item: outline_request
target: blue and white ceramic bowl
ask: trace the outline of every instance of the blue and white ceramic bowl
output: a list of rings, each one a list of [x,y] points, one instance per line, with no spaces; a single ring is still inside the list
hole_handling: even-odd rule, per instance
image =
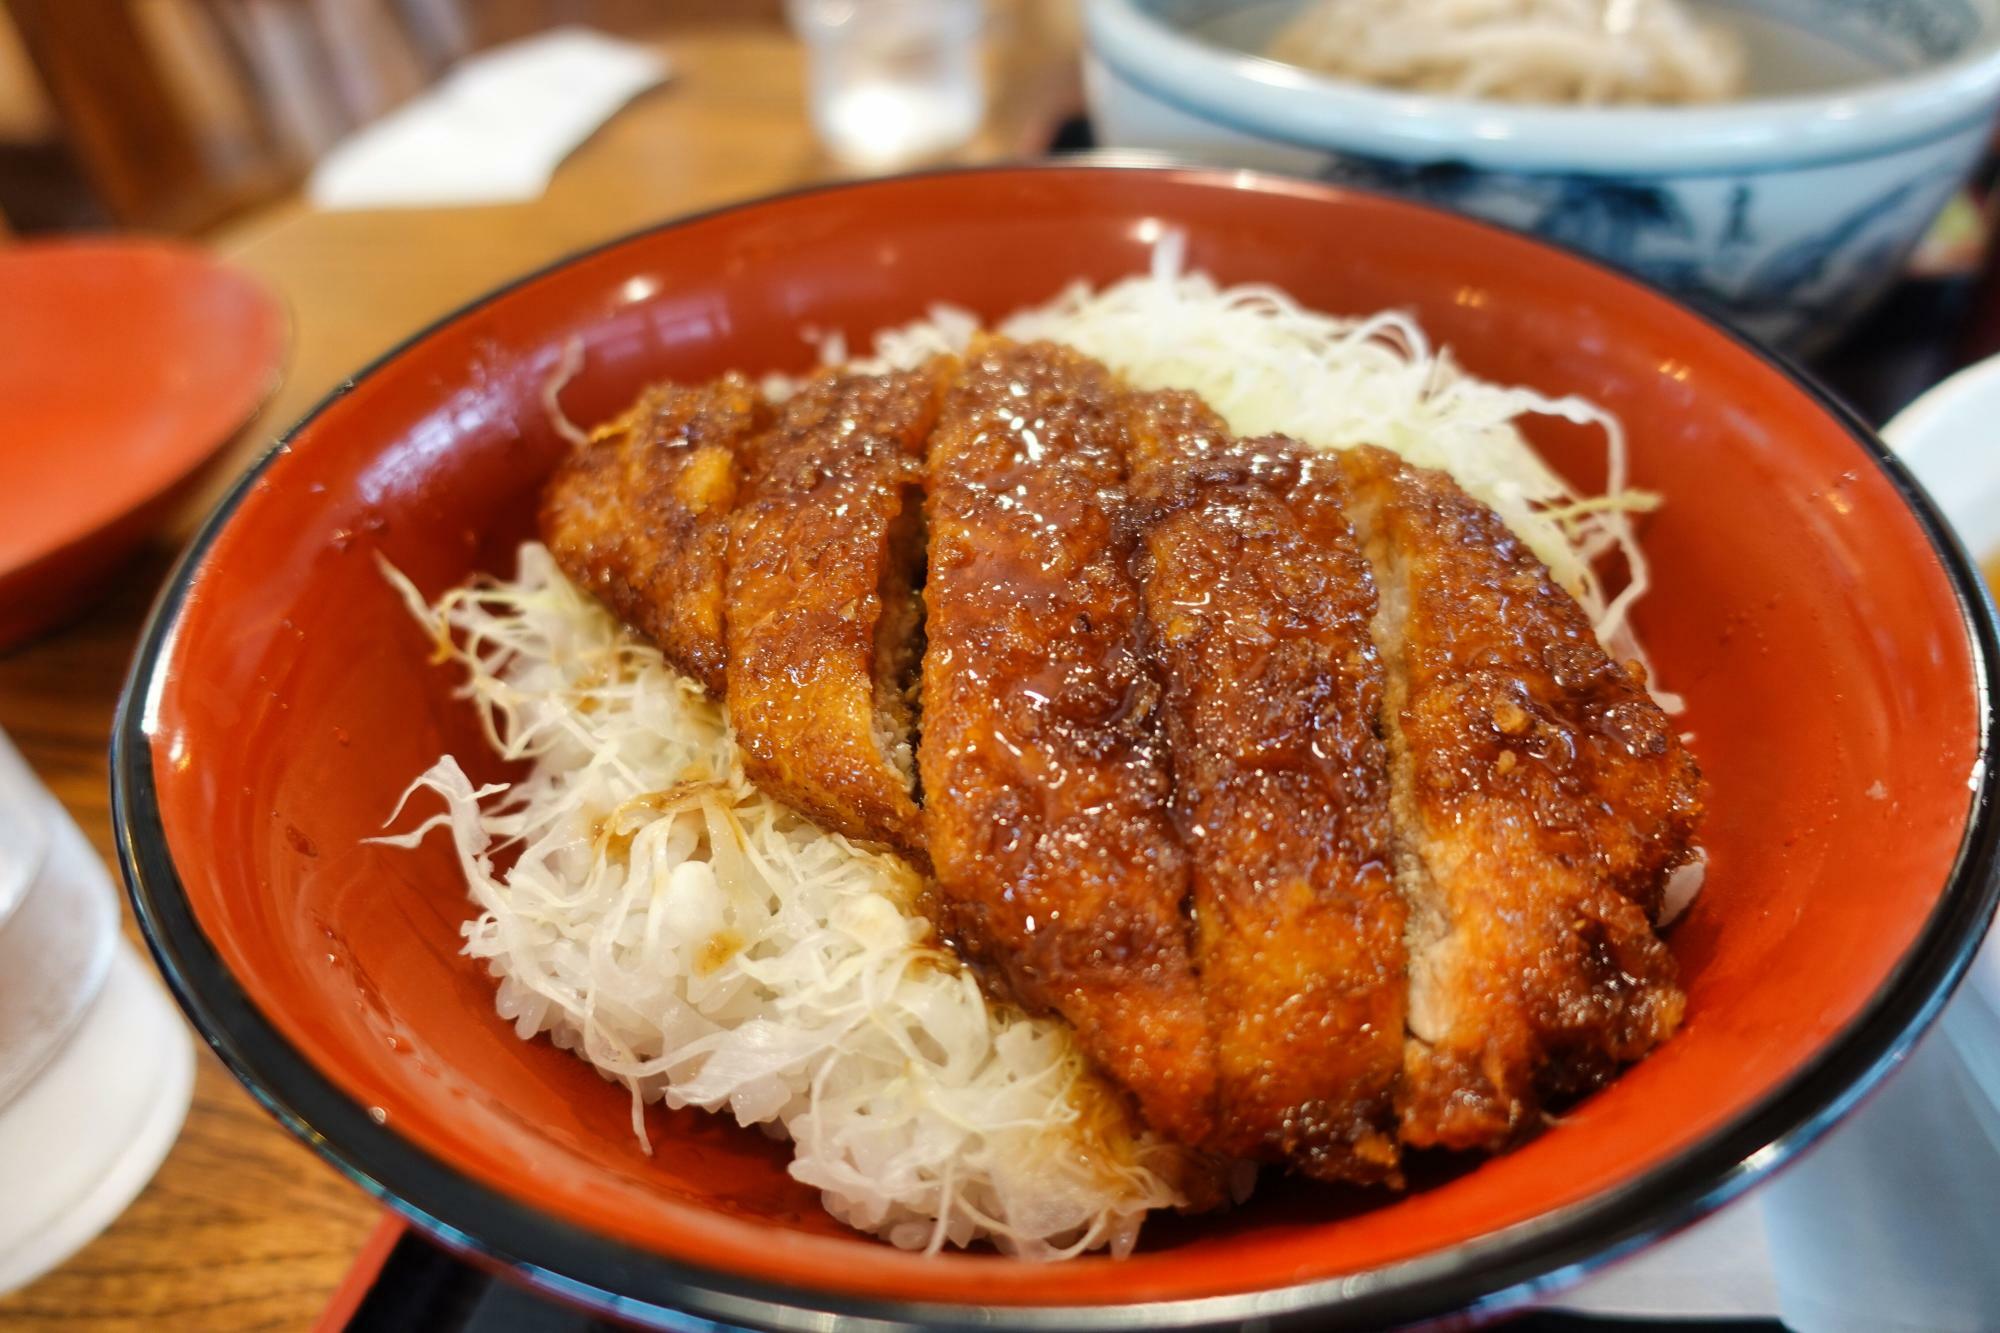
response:
[[[1301,0],[1085,0],[1090,106],[1101,141],[1390,189],[1581,248],[1654,280],[1772,343],[1807,352],[1833,339],[1893,283],[1908,253],[1980,159],[2000,98],[2000,0],[1691,0],[1695,7],[1743,33],[1752,74],[1748,101],[1673,108],[1524,106],[1390,91],[1323,76],[1257,55]]]

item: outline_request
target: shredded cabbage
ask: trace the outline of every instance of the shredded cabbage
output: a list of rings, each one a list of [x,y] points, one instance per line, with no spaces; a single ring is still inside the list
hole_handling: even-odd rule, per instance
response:
[[[1327,449],[1372,442],[1420,466],[1445,470],[1469,493],[1495,510],[1590,614],[1601,642],[1616,659],[1651,664],[1629,625],[1630,610],[1650,587],[1650,573],[1630,516],[1657,506],[1657,497],[1629,486],[1627,441],[1618,418],[1580,396],[1550,397],[1530,389],[1493,384],[1465,374],[1445,348],[1435,347],[1413,317],[1394,310],[1351,319],[1307,310],[1279,288],[1260,283],[1221,288],[1206,274],[1184,271],[1185,236],[1169,229],[1155,246],[1151,272],[1097,290],[1078,282],[1047,305],[1018,312],[998,327],[1007,337],[1061,341],[1106,363],[1137,387],[1195,390],[1241,437],[1278,433]],[[1579,492],[1536,454],[1515,423],[1530,414],[1552,416],[1603,432],[1607,462],[1607,491],[1597,497]],[[871,358],[852,363],[864,369],[910,368],[941,352],[961,352],[980,325],[971,313],[940,304],[924,320],[877,334]],[[1626,580],[1614,595],[1600,571],[1615,552]],[[845,360],[845,346],[836,340],[821,345],[829,365]],[[1681,700],[1656,688],[1654,696],[1668,712],[1680,712]]]
[[[904,1247],[931,1251],[986,1239],[1008,1253],[1051,1260],[1101,1247],[1128,1252],[1148,1211],[1214,1198],[1223,1181],[1241,1199],[1255,1171],[1207,1160],[1146,1133],[1084,1059],[1068,1026],[994,1002],[933,934],[908,866],[819,829],[746,781],[724,711],[562,575],[545,547],[527,544],[511,581],[485,577],[430,604],[396,571],[386,571],[464,682],[495,753],[530,765],[520,783],[477,786],[448,754],[410,786],[443,799],[443,811],[387,842],[409,847],[440,828],[451,836],[479,915],[465,926],[466,950],[499,978],[496,1006],[524,1040],[543,1033],[630,1090],[635,1134],[646,1144],[644,1104],[695,1105],[792,1140],[794,1177],[817,1188],[833,1215]],[[1098,291],[1080,285],[1000,326],[1008,336],[1060,340],[1105,361],[1138,386],[1195,389],[1242,435],[1281,432],[1325,448],[1370,441],[1447,472],[1500,513],[1588,609],[1613,652],[1638,657],[1626,615],[1647,579],[1628,515],[1652,502],[1625,485],[1625,443],[1617,421],[1593,404],[1470,379],[1404,314],[1341,319],[1305,310],[1273,287],[1229,287],[1183,271],[1177,235],[1157,247],[1153,272]],[[1514,423],[1534,412],[1602,428],[1609,452],[1609,494],[1582,496],[1537,457]],[[978,325],[968,313],[940,307],[925,321],[878,334],[866,369],[916,365],[937,352],[963,350]],[[1608,597],[1594,566],[1621,551],[1630,582]],[[580,359],[569,349],[547,395],[550,411]],[[837,337],[821,344],[831,363],[848,362]]]
[[[525,545],[513,580],[486,579],[446,593],[433,608],[396,570],[386,571],[452,662],[497,754],[533,765],[519,784],[476,787],[449,754],[412,784],[443,798],[444,810],[387,843],[410,847],[438,828],[450,833],[479,915],[465,926],[466,950],[500,978],[496,1007],[524,1040],[543,1033],[631,1091],[634,1131],[645,1144],[644,1102],[691,1105],[781,1132],[796,1145],[790,1174],[817,1189],[833,1215],[906,1248],[932,1250],[986,1238],[1008,1253],[1052,1260],[1100,1247],[1129,1252],[1146,1212],[1186,1202],[1176,1182],[1210,1166],[1130,1125],[1123,1103],[1086,1064],[1068,1026],[989,1001],[971,974],[934,939],[908,866],[822,831],[745,780],[724,712],[564,578],[545,547]],[[505,875],[494,864],[503,848],[518,852]]]

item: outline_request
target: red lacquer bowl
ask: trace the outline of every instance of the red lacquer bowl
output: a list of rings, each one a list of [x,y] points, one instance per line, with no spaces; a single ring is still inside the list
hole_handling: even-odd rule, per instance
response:
[[[117,732],[114,786],[121,855],[144,925],[183,1002],[238,1074],[312,1145],[436,1234],[571,1295],[662,1318],[669,1307],[725,1321],[801,1328],[834,1311],[915,1325],[1171,1327],[1257,1319],[1324,1327],[1403,1321],[1522,1296],[1688,1222],[1793,1153],[1857,1100],[1935,1014],[1991,915],[1996,892],[1988,669],[1997,641],[1975,574],[1911,479],[1852,417],[1784,367],[1660,295],[1588,262],[1505,232],[1400,202],[1247,173],[1057,165],[912,177],[805,192],[667,225],[569,261],[483,300],[392,353],[319,408],[235,491],[188,554],[144,639]],[[1690,991],[1686,1027],[1660,1051],[1523,1149],[1377,1206],[1282,1185],[1232,1216],[1157,1225],[1137,1256],[1037,1266],[982,1253],[921,1258],[845,1231],[784,1170],[784,1148],[698,1113],[652,1113],[653,1157],[635,1148],[625,1093],[545,1042],[521,1043],[493,1013],[491,981],[457,951],[466,893],[442,838],[414,853],[367,845],[411,777],[447,749],[493,777],[476,725],[377,568],[384,556],[431,594],[508,562],[560,443],[540,396],[570,338],[588,353],[563,402],[580,421],[609,417],[651,379],[807,367],[806,328],[864,337],[946,300],[990,316],[1143,268],[1162,223],[1186,229],[1192,262],[1225,281],[1266,280],[1332,312],[1409,308],[1477,374],[1604,402],[1630,426],[1636,481],[1667,498],[1644,532],[1659,584],[1638,615],[1665,682],[1691,700],[1685,723],[1711,783],[1708,889],[1671,937]],[[1596,446],[1579,429],[1537,426],[1536,443],[1589,483]]]
[[[194,247],[169,241],[121,238],[40,242],[0,250],[0,649],[38,632],[85,606],[92,591],[116,570],[206,461],[241,429],[277,382],[286,342],[284,311],[263,284]]]

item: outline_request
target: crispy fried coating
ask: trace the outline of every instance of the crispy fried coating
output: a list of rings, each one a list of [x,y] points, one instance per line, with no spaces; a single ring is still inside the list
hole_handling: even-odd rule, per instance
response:
[[[1059,1014],[1161,1134],[1217,1155],[1282,1160],[1319,1179],[1397,1183],[1399,1146],[1500,1149],[1537,1121],[1545,1101],[1594,1088],[1673,1032],[1684,1006],[1671,957],[1651,928],[1666,877],[1689,858],[1701,804],[1700,774],[1636,670],[1610,661],[1580,608],[1498,517],[1446,478],[1368,446],[1328,456],[1278,438],[1239,443],[1192,394],[1126,394],[1106,367],[1065,348],[991,339],[967,360],[881,376],[822,373],[774,414],[745,378],[655,388],[560,466],[543,495],[541,532],[562,567],[716,697],[726,694],[749,776],[829,829],[894,848],[933,868],[939,925],[989,982],[1032,1010]]]
[[[1639,670],[1614,664],[1598,644],[1586,615],[1497,516],[1438,472],[1410,468],[1385,451],[1366,446],[1340,454],[1352,498],[1349,511],[1375,573],[1382,601],[1375,632],[1387,670],[1385,729],[1390,751],[1398,881],[1411,905],[1408,1040],[1401,1100],[1402,1138],[1412,1145],[1497,1149],[1534,1120],[1543,1097],[1593,1088],[1673,1032],[1684,1009],[1673,960],[1649,924],[1665,875],[1686,858],[1700,803],[1699,773],[1665,716],[1645,692]]]
[[[1161,392],[1129,399],[1130,473],[1145,532],[1136,563],[1165,691],[1164,709],[1175,780],[1174,812],[1193,864],[1198,972],[1220,1070],[1220,1115],[1214,1148],[1234,1156],[1284,1160],[1317,1178],[1371,1183],[1399,1181],[1393,1090],[1402,1069],[1405,995],[1404,906],[1389,870],[1390,821],[1386,753],[1376,731],[1383,674],[1369,630],[1376,605],[1372,579],[1342,512],[1343,484],[1335,461],[1282,438],[1238,442],[1193,394]]]
[[[1030,1009],[1057,1012],[1073,1025],[1087,1054],[1132,1093],[1152,1127],[1186,1144],[1206,1141],[1214,1124],[1215,1062],[1190,957],[1187,861],[1170,824],[1169,779],[1157,712],[1160,690],[1146,661],[1140,592],[1133,579],[1117,388],[1106,368],[1065,348],[991,341],[976,347],[946,403],[929,449],[931,564],[926,589],[928,649],[923,666],[924,719],[919,758],[942,921],[961,949]]]
[[[745,450],[745,491],[734,514],[727,585],[728,702],[747,773],[759,785],[832,830],[922,856],[922,821],[913,797],[911,693],[921,652],[922,457],[951,367],[943,362],[926,370],[877,376],[823,372],[782,405],[776,425]]]
[[[660,384],[649,389],[623,417],[594,433],[589,444],[564,459],[545,488],[540,513],[541,534],[564,572],[658,646],[668,663],[720,698],[725,688],[724,587],[730,512],[736,501],[739,478],[737,451],[769,418],[768,408],[749,380],[732,373],[700,387]]]

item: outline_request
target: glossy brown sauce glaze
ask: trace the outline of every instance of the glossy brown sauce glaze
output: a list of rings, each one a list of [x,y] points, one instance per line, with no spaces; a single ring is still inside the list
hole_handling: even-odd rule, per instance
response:
[[[1583,611],[1497,517],[1449,481],[1368,446],[1328,455],[1281,440],[1239,441],[1191,394],[1128,395],[1103,365],[1062,348],[985,340],[968,360],[880,378],[826,372],[781,407],[778,422],[743,378],[654,390],[559,468],[543,499],[542,532],[566,572],[659,646],[670,664],[728,698],[750,776],[830,829],[897,848],[935,874],[920,897],[947,938],[998,992],[1068,1020],[1094,1064],[1130,1092],[1154,1130],[1213,1155],[1275,1159],[1323,1179],[1395,1183],[1402,1144],[1497,1150],[1540,1123],[1545,1101],[1594,1088],[1671,1033],[1684,1007],[1671,959],[1650,925],[1667,875],[1690,856],[1701,788],[1693,762],[1637,674],[1604,654]]]
[[[1185,1144],[1206,1142],[1214,1123],[1215,1060],[1191,960],[1187,864],[1169,817],[1170,781],[1158,710],[1160,691],[1147,660],[1140,592],[1133,579],[1118,394],[1106,368],[1061,347],[992,341],[975,346],[945,406],[930,448],[930,541],[921,771],[942,922],[959,947],[1027,1008],[1063,1015],[1097,1064],[1135,1095],[1149,1124]]]
[[[1344,486],[1335,460],[1283,439],[1237,441],[1193,394],[1133,395],[1127,406],[1131,481],[1143,536],[1135,563],[1165,691],[1164,710],[1175,778],[1174,813],[1192,862],[1199,978],[1220,1068],[1220,1121],[1214,1147],[1233,1156],[1282,1160],[1319,1179],[1398,1183],[1394,1089],[1402,1068],[1405,996],[1404,907],[1390,871],[1390,821],[1386,753],[1376,730],[1383,674],[1369,630],[1377,606],[1371,577],[1342,512]]]
[[[700,387],[661,384],[648,390],[625,416],[593,433],[590,442],[564,459],[545,488],[540,514],[541,535],[565,573],[660,648],[667,662],[720,698],[725,690],[724,600],[730,517],[740,481],[737,451],[769,421],[770,411],[753,384],[732,373]]]
[[[777,423],[744,449],[745,487],[735,511],[727,581],[727,697],[746,772],[753,781],[834,831],[923,857],[923,829],[913,790],[912,728],[905,677],[921,653],[918,593],[923,557],[921,534],[923,455],[953,365],[944,361],[923,370],[879,376],[822,372],[781,405]]]
[[[1408,467],[1387,451],[1365,446],[1339,454],[1352,497],[1349,511],[1374,571],[1382,602],[1375,632],[1387,670],[1386,736],[1390,748],[1398,880],[1411,907],[1409,1030],[1401,1100],[1402,1134],[1408,1144],[1497,1149],[1537,1122],[1542,1098],[1594,1088],[1672,1032],[1684,1009],[1673,960],[1649,921],[1666,873],[1686,859],[1700,807],[1699,774],[1668,719],[1647,695],[1639,670],[1614,663],[1600,647],[1585,613],[1492,511],[1470,499],[1442,473]]]

